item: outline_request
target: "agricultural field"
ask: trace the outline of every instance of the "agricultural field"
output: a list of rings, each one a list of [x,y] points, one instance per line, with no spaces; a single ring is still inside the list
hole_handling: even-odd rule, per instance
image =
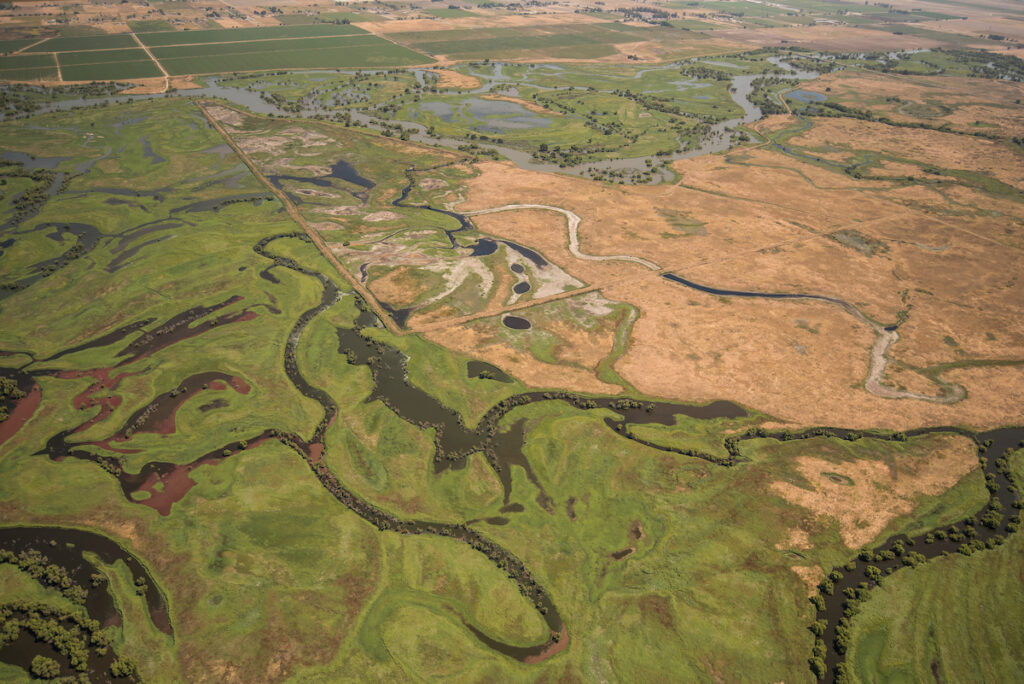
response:
[[[575,21],[562,24],[546,24],[537,28],[496,26],[475,28],[453,28],[436,30],[404,31],[397,27],[389,27],[386,36],[390,39],[419,51],[449,60],[494,59],[533,60],[587,60],[623,56],[629,49],[641,53],[647,58],[655,56],[660,59],[712,53],[722,50],[719,45],[700,34],[659,27],[639,27],[618,22]]]
[[[302,2],[281,6],[187,2],[56,6],[15,2],[0,16],[0,682],[671,681],[1017,681],[1020,672],[1024,426],[1024,294],[1018,262],[1024,243],[1024,69],[1012,4],[855,5],[819,0],[571,4]]]
[[[170,77],[263,69],[395,67],[431,63],[431,58],[368,33],[346,22],[267,27],[178,31],[158,31],[50,38],[23,46],[12,42],[12,48],[21,48],[22,52],[0,57],[0,78],[23,81],[60,80],[66,82],[125,81],[164,78],[163,90],[170,89]],[[141,29],[162,27],[143,24]]]

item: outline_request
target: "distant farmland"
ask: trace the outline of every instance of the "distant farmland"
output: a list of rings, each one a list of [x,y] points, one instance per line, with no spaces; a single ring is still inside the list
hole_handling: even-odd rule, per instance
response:
[[[331,45],[314,48],[302,47],[300,42],[295,42],[295,49],[277,49],[271,52],[263,50],[259,45],[251,43],[235,43],[216,46],[226,48],[216,54],[200,57],[188,56],[189,50],[178,49],[169,55],[156,55],[170,75],[214,73],[282,68],[345,68],[403,66],[428,63],[434,61],[416,52],[373,36],[364,39],[348,41],[340,40]]]
[[[315,24],[313,25],[300,25],[230,29],[221,29],[190,31],[168,31],[138,34],[141,41],[148,47],[234,42],[276,39],[293,39],[328,36],[360,35],[371,35],[362,29],[351,25]]]
[[[131,34],[52,38],[31,46],[30,42],[12,41],[8,50],[23,48],[27,52],[0,57],[0,80],[35,80],[60,78],[65,81],[128,80],[163,76],[160,64],[171,76],[271,69],[388,67],[431,63],[432,59],[414,50],[398,45],[351,25],[317,24],[250,28],[189,31],[161,31],[135,34],[139,41],[152,51],[152,59]]]
[[[504,58],[558,58],[591,59],[617,54],[614,45],[664,40],[675,43],[684,40],[704,39],[703,35],[658,27],[639,27],[611,22],[597,23],[579,23],[551,24],[535,27],[461,29],[389,33],[388,37],[399,43],[432,55],[444,55],[453,59]]]
[[[96,36],[80,37],[67,37],[51,38],[26,49],[26,52],[36,53],[55,52],[68,52],[94,50],[102,50],[122,48],[132,48],[138,46],[129,34],[109,34]]]
[[[0,57],[0,79],[9,80],[25,80],[48,79],[56,78],[57,70],[54,55],[50,54],[26,54]]]

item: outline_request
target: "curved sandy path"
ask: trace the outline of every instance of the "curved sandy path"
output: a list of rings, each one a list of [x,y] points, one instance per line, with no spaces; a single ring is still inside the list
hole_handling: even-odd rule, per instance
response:
[[[889,360],[886,353],[899,339],[899,334],[894,330],[888,329],[865,316],[856,306],[840,299],[816,295],[793,295],[788,298],[802,298],[827,302],[838,306],[872,329],[877,336],[870,352],[868,372],[864,384],[866,391],[877,396],[892,399],[913,399],[943,404],[953,404],[967,396],[965,390],[960,384],[937,382],[943,393],[936,397],[906,390],[900,390],[886,385],[882,382]],[[640,257],[625,255],[591,255],[581,252],[579,246],[579,226],[582,220],[576,213],[557,206],[534,204],[510,204],[499,207],[463,212],[467,216],[488,214],[521,209],[539,209],[557,212],[566,217],[569,236],[569,252],[578,259],[595,261],[619,260],[636,263],[656,271],[662,269],[656,264]],[[758,292],[748,294],[758,296]]]
[[[562,214],[567,219],[569,238],[569,250],[572,255],[579,259],[595,261],[606,261],[611,260],[626,261],[639,264],[653,270],[660,270],[660,266],[648,260],[639,257],[626,255],[589,255],[580,251],[578,229],[582,219],[574,212],[555,206],[535,204],[511,204],[498,207],[473,211],[460,212],[467,216],[488,214],[521,209],[538,209],[552,211]]]

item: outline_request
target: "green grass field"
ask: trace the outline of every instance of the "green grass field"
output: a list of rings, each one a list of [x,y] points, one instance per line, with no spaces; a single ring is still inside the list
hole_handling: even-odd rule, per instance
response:
[[[895,682],[922,681],[933,678],[943,681],[1018,681],[1021,672],[1024,637],[1019,629],[1020,608],[1024,603],[1024,573],[1020,561],[1024,548],[1021,535],[1013,534],[1005,545],[966,557],[959,554],[939,558],[911,571],[900,572],[872,593],[853,623],[853,635],[847,661],[855,681]],[[1014,458],[1016,477],[1024,477],[1024,455],[1019,450]]]

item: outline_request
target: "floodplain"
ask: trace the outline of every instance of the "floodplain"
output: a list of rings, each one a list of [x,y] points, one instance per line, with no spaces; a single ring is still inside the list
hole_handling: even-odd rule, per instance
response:
[[[51,7],[0,9],[0,93],[0,682],[74,676],[82,681],[601,680],[769,681],[1014,680],[1018,667],[1024,357],[1018,253],[1023,246],[1021,77],[1014,33],[977,35],[978,9],[956,1],[928,9],[796,0],[790,8],[743,1],[550,7],[544,15],[497,3],[384,5],[221,6],[215,18],[194,5],[98,7],[53,29]]]

